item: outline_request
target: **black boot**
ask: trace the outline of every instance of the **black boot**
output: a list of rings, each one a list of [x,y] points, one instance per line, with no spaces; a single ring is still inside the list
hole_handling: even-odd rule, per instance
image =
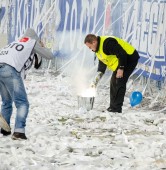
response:
[[[1,128],[1,133],[5,136],[7,136],[11,134],[11,131],[8,132]]]
[[[106,111],[111,112],[118,113],[122,113],[122,110],[117,110],[113,109],[110,107],[106,109],[108,110]]]

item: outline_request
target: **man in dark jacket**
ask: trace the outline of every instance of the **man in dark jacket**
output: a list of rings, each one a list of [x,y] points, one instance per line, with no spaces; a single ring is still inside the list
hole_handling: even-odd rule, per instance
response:
[[[25,73],[32,65],[35,58],[35,68],[39,67],[41,63],[41,58],[43,57],[49,60],[53,58],[53,54],[49,49],[45,48],[43,44],[34,30],[29,28],[21,38],[11,43],[5,47],[0,50],[0,92],[2,100],[1,112],[0,119],[1,133],[6,136],[11,134],[10,124],[10,120],[12,113],[12,103],[14,102],[17,109],[17,113],[15,123],[14,132],[11,139],[27,139],[25,132],[26,120],[29,110],[29,103],[23,81],[22,77],[25,77]]]
[[[138,53],[135,49],[135,48],[125,41],[117,37],[111,36],[97,36],[93,34],[88,34],[85,38],[84,42],[86,45],[88,47],[94,52],[99,60],[97,74],[93,82],[92,87],[97,86],[97,84],[105,72],[107,68],[113,71],[113,72],[110,83],[110,105],[108,109],[106,109],[110,112],[116,112],[121,113],[125,94],[126,90],[126,84],[128,80],[129,77],[134,70],[138,62],[139,57]]]

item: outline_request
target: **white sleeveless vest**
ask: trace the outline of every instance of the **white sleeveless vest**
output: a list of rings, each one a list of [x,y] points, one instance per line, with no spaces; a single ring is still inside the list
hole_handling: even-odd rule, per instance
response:
[[[36,42],[36,40],[32,39],[29,38],[29,37],[25,37],[17,41],[13,42],[5,47],[1,49],[0,50],[0,63],[5,63],[13,67],[19,72],[25,67],[26,67],[27,63],[30,58],[31,61],[31,53],[33,49]]]

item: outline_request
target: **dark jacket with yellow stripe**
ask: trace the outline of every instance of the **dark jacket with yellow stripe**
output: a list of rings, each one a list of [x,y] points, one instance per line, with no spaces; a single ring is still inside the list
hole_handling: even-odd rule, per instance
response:
[[[137,52],[134,47],[125,41],[119,38],[112,36],[101,36],[96,38],[98,38],[98,46],[96,50],[96,56],[97,56],[99,60],[98,71],[100,71],[103,73],[104,73],[107,67],[111,70],[114,71],[119,67],[123,68],[125,69],[129,63],[137,61],[139,56],[138,54],[137,56]]]

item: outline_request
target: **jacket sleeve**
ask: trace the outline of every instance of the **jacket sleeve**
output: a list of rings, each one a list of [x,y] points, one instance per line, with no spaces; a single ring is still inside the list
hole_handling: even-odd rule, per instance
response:
[[[105,64],[101,61],[99,59],[98,68],[97,72],[102,72],[104,74],[106,70],[107,67],[106,64]]]
[[[37,41],[34,47],[33,52],[39,54],[40,56],[50,60],[51,59],[54,57],[50,49],[46,48],[47,47],[42,47],[40,43],[38,42],[40,41]]]
[[[103,52],[108,55],[116,55],[119,60],[119,63],[118,68],[125,68],[127,64],[127,54],[125,50],[120,46],[122,45],[119,45],[116,39],[112,38],[108,38],[104,41],[103,48]]]

